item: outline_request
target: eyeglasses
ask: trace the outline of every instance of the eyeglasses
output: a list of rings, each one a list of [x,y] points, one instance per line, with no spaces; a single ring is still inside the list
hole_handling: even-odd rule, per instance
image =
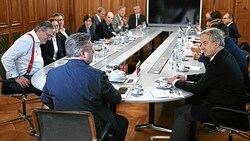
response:
[[[86,20],[86,22],[92,22],[92,20]]]
[[[57,21],[63,21],[63,19],[57,19]]]
[[[48,39],[49,41],[53,36],[53,35],[42,29],[40,29],[44,32],[45,32]]]
[[[55,25],[53,26],[55,27],[59,27],[59,24]]]

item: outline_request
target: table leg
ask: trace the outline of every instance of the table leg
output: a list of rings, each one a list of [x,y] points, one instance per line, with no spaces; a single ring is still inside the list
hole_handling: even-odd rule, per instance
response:
[[[172,131],[173,130],[169,129],[155,125],[154,126],[154,121],[155,107],[155,103],[149,103],[149,120],[148,124],[136,125],[135,127],[135,131],[140,131],[140,130],[145,128],[149,128],[159,131],[171,133]],[[166,139],[167,138],[168,140],[169,136],[152,136],[150,137],[152,141],[153,139],[158,138],[162,138]]]

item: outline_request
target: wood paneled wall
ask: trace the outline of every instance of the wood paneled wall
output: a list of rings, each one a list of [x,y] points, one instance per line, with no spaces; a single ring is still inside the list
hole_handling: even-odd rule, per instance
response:
[[[142,10],[141,11],[142,14],[146,15],[147,5],[147,0],[0,0],[1,3],[0,8],[3,12],[0,12],[0,53],[4,53],[7,48],[12,45],[15,40],[28,31],[33,29],[38,23],[47,19],[54,13],[57,12],[63,13],[65,16],[65,27],[74,33],[79,28],[81,24],[83,24],[82,20],[84,15],[88,14],[95,15],[97,8],[100,6],[104,7],[107,11],[111,11],[116,14],[119,6],[123,5],[127,7],[126,18],[128,19],[129,15],[133,13],[133,6],[140,5]],[[204,17],[205,13],[209,11],[218,10],[223,14],[227,11],[235,14],[236,25],[238,24],[240,33],[242,36],[242,41],[246,41],[250,42],[250,30],[246,30],[250,21],[249,10],[250,5],[247,1],[249,0],[203,0],[202,17]],[[202,25],[204,25],[205,18],[202,18]]]

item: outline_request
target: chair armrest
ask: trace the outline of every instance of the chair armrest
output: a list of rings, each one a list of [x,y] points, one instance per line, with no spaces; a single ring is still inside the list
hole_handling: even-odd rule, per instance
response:
[[[220,126],[228,127],[234,129],[249,130],[250,126],[250,109],[246,110],[242,110],[230,108],[222,107],[214,107],[212,110],[211,114],[210,112],[210,117],[213,123],[216,127],[222,127]],[[232,121],[229,122],[231,123],[223,123],[225,122],[224,120],[219,118],[219,117],[215,114],[219,112],[229,112],[233,114],[235,116],[233,117],[238,116],[245,117],[243,121],[247,121],[249,123],[244,123],[244,127],[241,127],[238,123],[236,124]],[[238,118],[234,120],[237,120],[239,122],[241,121],[242,123],[242,119]]]

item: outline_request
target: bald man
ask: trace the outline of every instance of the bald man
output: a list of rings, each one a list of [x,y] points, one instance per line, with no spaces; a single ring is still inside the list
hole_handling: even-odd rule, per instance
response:
[[[95,32],[99,39],[109,39],[115,36],[116,35],[114,30],[112,26],[113,17],[114,17],[113,13],[111,12],[107,12],[107,13],[104,17],[104,21],[103,19],[101,23],[97,25],[96,30]]]

